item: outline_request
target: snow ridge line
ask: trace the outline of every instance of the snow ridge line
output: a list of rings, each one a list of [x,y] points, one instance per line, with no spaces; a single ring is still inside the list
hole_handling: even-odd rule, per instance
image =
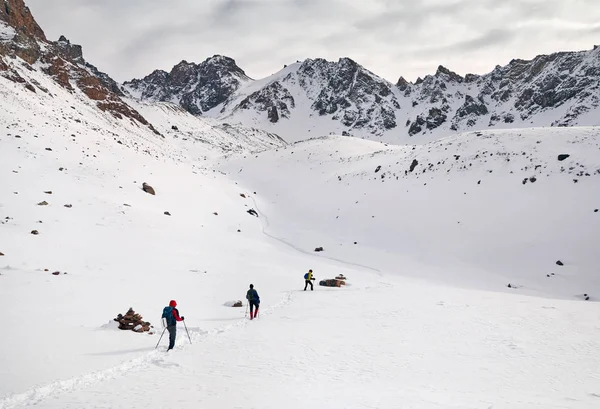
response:
[[[36,387],[24,392],[11,395],[0,399],[0,409],[12,409],[24,406],[29,407],[39,403],[44,400],[56,395],[70,392],[74,390],[84,388],[103,381],[114,379],[132,372],[141,371],[150,365],[163,361],[165,357],[164,352],[158,350],[154,350],[145,355],[120,364],[114,367],[94,372],[70,379],[57,381],[44,385]],[[248,324],[249,320],[244,318],[238,322],[206,332],[192,331],[190,335],[193,340],[199,342],[210,336],[215,336],[236,328],[244,326]],[[291,302],[292,295],[292,291],[286,291],[283,300],[265,309],[261,309],[259,316],[266,314],[268,315]],[[187,349],[190,345],[184,345],[183,348]],[[181,337],[186,337],[180,331]]]

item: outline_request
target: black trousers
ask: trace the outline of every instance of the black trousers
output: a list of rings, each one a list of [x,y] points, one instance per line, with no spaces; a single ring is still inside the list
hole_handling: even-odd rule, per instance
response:
[[[255,301],[251,301],[249,302],[250,306],[250,314],[252,315],[254,309],[255,307],[258,312],[259,307],[259,303],[258,303]]]
[[[169,350],[174,348],[176,337],[176,325],[172,325],[174,326],[167,326],[167,329],[169,333]]]
[[[312,292],[313,288],[313,284],[311,280],[305,280],[305,284],[304,291],[306,291],[308,285],[310,284],[311,290]]]

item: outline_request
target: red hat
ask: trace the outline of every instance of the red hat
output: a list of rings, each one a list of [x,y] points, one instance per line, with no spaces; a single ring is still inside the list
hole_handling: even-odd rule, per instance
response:
[[[176,307],[177,305],[177,304],[175,300],[171,300],[169,304],[170,307]]]

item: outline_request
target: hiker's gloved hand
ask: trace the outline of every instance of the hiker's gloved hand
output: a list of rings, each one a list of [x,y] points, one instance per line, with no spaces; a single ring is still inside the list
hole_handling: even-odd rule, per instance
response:
[[[185,320],[185,317],[183,316],[181,317],[182,321]]]

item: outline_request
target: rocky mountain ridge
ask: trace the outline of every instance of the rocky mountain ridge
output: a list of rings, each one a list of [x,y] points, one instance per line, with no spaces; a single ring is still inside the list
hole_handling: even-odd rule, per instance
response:
[[[48,126],[70,122],[91,126],[96,131],[102,128],[108,134],[120,135],[124,131],[150,141],[157,137],[177,139],[192,152],[201,156],[244,151],[255,151],[285,145],[285,141],[273,133],[237,125],[224,124],[212,119],[193,116],[179,106],[168,103],[156,104],[153,108],[127,97],[122,91],[119,84],[108,75],[85,60],[81,45],[72,44],[64,35],[54,42],[48,40],[23,0],[5,0],[0,11],[0,92],[7,101],[11,100],[15,108],[0,118],[11,123],[20,121],[29,123],[29,116],[34,117],[41,112]],[[203,108],[220,103],[218,99],[224,89],[218,87],[219,82],[210,75],[218,76],[231,65],[232,60],[224,59],[214,59],[199,74],[205,92],[199,97],[190,96],[189,109],[197,102]],[[171,78],[178,91],[182,91],[186,84],[192,80],[194,64],[181,63],[175,70]],[[233,80],[246,81],[247,77],[239,70]],[[159,79],[163,73],[157,72],[153,75]],[[30,124],[32,130],[38,126]]]
[[[0,38],[0,75],[22,85],[31,92],[49,92],[46,88],[42,87],[35,83],[28,82],[19,72],[17,65],[24,63],[28,70],[40,70],[51,77],[64,88],[72,92],[80,91],[88,98],[96,102],[97,107],[119,119],[127,118],[135,121],[157,133],[150,123],[121,99],[122,94],[117,84],[108,75],[101,72],[84,60],[81,46],[73,45],[63,36],[56,42],[49,41],[26,5],[23,0],[4,0],[4,7],[0,7],[0,30],[3,34]]]
[[[514,127],[600,125],[600,49],[596,46],[592,50],[541,55],[529,61],[517,59],[484,75],[467,74],[463,77],[440,65],[436,73],[410,83],[402,77],[394,84],[377,76],[349,58],[343,58],[334,63],[321,59],[309,59],[285,67],[279,72],[262,80],[250,80],[231,58],[216,55],[200,64],[182,62],[169,73],[157,71],[145,78],[124,83],[121,90],[145,101],[168,101],[177,103],[195,115],[205,115],[236,123],[261,127],[295,139],[306,139],[312,130],[322,134],[338,133],[378,140],[424,142],[459,131]],[[186,75],[178,75],[183,66],[190,71]]]

